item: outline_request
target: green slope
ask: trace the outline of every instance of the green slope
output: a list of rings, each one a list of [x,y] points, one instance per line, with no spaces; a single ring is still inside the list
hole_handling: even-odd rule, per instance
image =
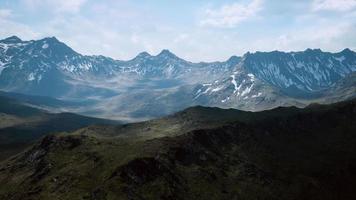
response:
[[[101,119],[82,116],[70,113],[60,113],[56,114],[28,106],[21,102],[12,98],[0,96],[0,160],[2,160],[25,149],[30,144],[38,139],[42,136],[51,133],[67,131],[72,131],[93,124],[112,124],[117,122]]]
[[[47,136],[27,150],[0,165],[0,199],[183,199],[341,199],[356,199],[355,185],[356,184],[356,100],[325,106],[314,105],[304,109],[290,108],[281,108],[258,113],[253,113],[213,108],[195,107],[165,118],[141,123],[117,126],[93,126],[75,131],[70,134],[64,134]]]

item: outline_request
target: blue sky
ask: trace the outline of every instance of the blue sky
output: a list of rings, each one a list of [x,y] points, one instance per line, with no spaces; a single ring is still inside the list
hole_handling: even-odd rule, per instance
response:
[[[242,55],[246,52],[279,50],[288,51],[297,51],[309,48],[320,48],[325,51],[337,52],[345,48],[356,49],[356,0],[204,0],[77,0],[0,0],[0,37],[4,38],[12,35],[16,35],[25,40],[54,36],[82,54],[98,54],[112,57],[116,59],[130,59],[142,51],[146,51],[152,54],[157,54],[163,49],[168,49],[179,56],[192,61],[206,61],[225,60],[234,55]]]

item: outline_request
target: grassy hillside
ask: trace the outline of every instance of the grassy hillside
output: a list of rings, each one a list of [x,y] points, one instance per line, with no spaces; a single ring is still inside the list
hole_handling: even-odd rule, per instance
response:
[[[65,199],[299,199],[356,199],[355,187],[356,183],[356,122],[356,100],[326,106],[313,105],[304,109],[290,108],[281,108],[258,113],[253,113],[213,108],[195,107],[165,118],[140,123],[116,126],[92,126],[75,131],[70,134],[49,135],[22,153],[0,164],[0,199]]]
[[[67,131],[73,131],[79,128],[94,124],[111,124],[115,123],[114,121],[92,118],[69,113],[61,113],[55,114],[46,112],[46,111],[28,106],[17,100],[7,97],[0,96],[0,160],[2,160],[25,149],[30,144],[46,134]]]

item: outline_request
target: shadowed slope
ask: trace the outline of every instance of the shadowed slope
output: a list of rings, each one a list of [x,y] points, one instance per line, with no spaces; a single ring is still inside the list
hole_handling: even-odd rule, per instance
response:
[[[23,153],[2,164],[0,168],[0,184],[6,186],[0,189],[0,197],[18,199],[324,199],[354,199],[356,194],[353,188],[356,183],[356,100],[326,106],[314,105],[304,109],[290,108],[280,108],[259,113],[250,113],[238,111],[199,107],[192,108],[167,118],[154,121],[156,123],[175,118],[185,128],[166,137],[141,137],[142,123],[116,127],[95,127],[79,130],[70,135],[47,136],[41,141]],[[202,120],[198,125],[193,122],[198,118]],[[208,119],[216,124],[206,124]],[[162,124],[162,130],[169,127]],[[127,134],[138,132],[132,136]],[[226,116],[236,116],[230,119]]]
[[[0,160],[4,159],[12,155],[25,149],[30,144],[38,139],[42,136],[51,133],[66,131],[73,131],[79,128],[94,124],[110,124],[119,123],[113,121],[88,117],[70,113],[60,113],[56,114],[28,106],[17,100],[10,98],[0,96]]]

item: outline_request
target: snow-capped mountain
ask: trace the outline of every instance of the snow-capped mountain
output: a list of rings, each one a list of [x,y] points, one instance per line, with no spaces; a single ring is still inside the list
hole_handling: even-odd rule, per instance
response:
[[[241,69],[242,62],[240,62],[237,68],[238,70],[234,71],[228,76],[222,79],[214,81],[210,83],[205,83],[197,86],[194,91],[194,99],[201,105],[207,105],[228,108],[232,108],[230,107],[246,110],[257,111],[272,108],[278,106],[295,105],[295,102],[290,99],[288,101],[284,101],[287,97],[277,88],[259,79],[253,74],[248,72],[242,68]]]
[[[68,75],[79,75],[83,74],[88,75],[88,72],[95,73],[96,76],[103,74],[110,75],[113,71],[117,64],[113,59],[101,56],[84,56],[76,52],[65,44],[59,41],[54,37],[50,38],[46,38],[39,40],[23,41],[15,36],[13,36],[0,41],[0,59],[4,59],[2,65],[3,69],[7,68],[9,70],[14,69],[21,70],[38,71],[38,73],[34,73],[28,78],[33,81],[41,81],[41,72],[45,72],[49,69],[54,68]]]
[[[356,71],[356,53],[348,49],[335,53],[322,52],[318,49],[299,52],[265,52],[247,53],[242,57],[233,56],[225,62],[207,62],[193,63],[180,58],[168,50],[164,50],[157,55],[151,55],[144,51],[131,60],[125,61],[116,60],[102,56],[87,56],[76,52],[65,44],[53,37],[39,40],[23,41],[15,36],[0,40],[0,90],[34,95],[49,96],[64,99],[74,99],[79,101],[85,98],[99,101],[96,106],[84,109],[86,113],[95,114],[99,113],[105,116],[110,110],[110,117],[114,118],[123,113],[125,118],[133,118],[159,116],[177,111],[193,105],[200,105],[238,108],[246,110],[262,110],[283,105],[293,105],[302,106],[315,100],[319,101],[328,95],[329,90],[347,91],[347,95],[340,95],[339,101],[351,96],[354,76],[349,76]]]
[[[292,52],[288,53],[276,51],[272,52],[266,52],[246,53],[230,75],[222,79],[202,84],[198,87],[195,98],[203,102],[208,102],[221,107],[235,107],[250,110],[261,110],[266,109],[266,105],[260,103],[277,99],[287,99],[286,103],[277,102],[277,104],[289,104],[292,98],[307,99],[320,98],[339,81],[356,71],[356,53],[347,48],[339,53],[333,53],[323,52],[318,49],[312,50],[308,48],[305,52]],[[271,107],[277,106],[270,103]]]
[[[276,87],[281,88],[284,92],[294,96],[299,95],[304,95],[326,89],[342,78],[356,70],[356,53],[351,51],[350,49],[346,49],[338,53],[333,53],[323,52],[319,49],[307,49],[306,51],[300,52],[294,52],[288,53],[275,51],[266,53],[258,52],[253,54],[249,53],[246,54],[243,60],[243,67],[258,78]]]
[[[121,61],[102,56],[86,56],[79,54],[63,43],[54,38],[46,38],[39,40],[23,41],[15,36],[0,40],[0,86],[3,90],[50,96],[55,97],[64,97],[69,94],[91,91],[101,88],[108,91],[113,90],[110,94],[116,92],[114,88],[103,83],[103,80],[107,81],[112,84],[121,85],[127,83],[122,83],[122,79],[129,77],[132,79],[169,79],[182,80],[197,83],[200,81],[208,81],[211,77],[218,78],[232,69],[239,61],[239,57],[234,57],[225,62],[205,63],[193,63],[183,60],[167,50],[163,50],[159,55],[152,56],[145,52],[142,53],[133,59],[128,61]],[[196,78],[193,76],[203,74]],[[73,85],[75,85],[75,91],[73,91]]]
[[[121,74],[126,73],[133,73],[138,75],[142,78],[176,79],[183,80],[190,82],[198,83],[202,81],[210,80],[213,78],[220,78],[228,72],[231,71],[240,60],[239,57],[234,56],[225,62],[202,63],[193,63],[180,58],[168,50],[162,50],[158,55],[154,56],[151,55],[146,52],[142,52],[133,59],[126,62],[120,62],[119,67],[119,71]]]
[[[3,90],[56,97],[60,97],[71,89],[70,81],[84,79],[91,77],[99,77],[111,75],[114,71],[115,61],[109,58],[98,56],[84,56],[75,52],[69,47],[55,38],[46,38],[35,41],[24,41],[14,36],[0,41],[0,55],[1,63],[0,85]]]

